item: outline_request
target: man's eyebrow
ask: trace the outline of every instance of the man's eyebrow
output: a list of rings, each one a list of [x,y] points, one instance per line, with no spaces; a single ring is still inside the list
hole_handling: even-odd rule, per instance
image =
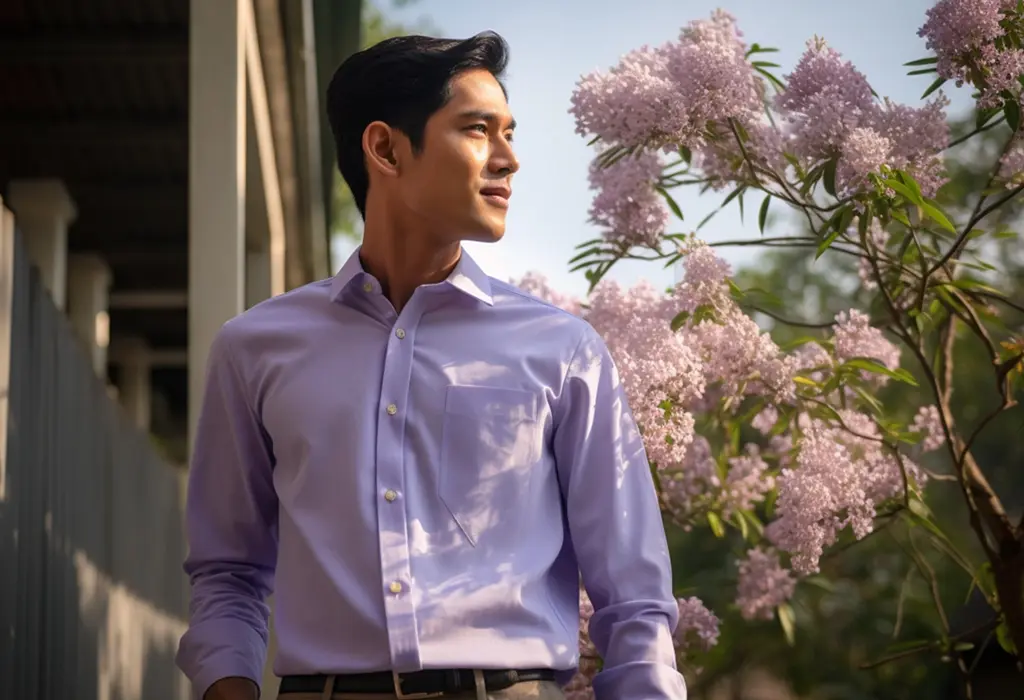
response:
[[[490,123],[499,121],[502,118],[498,114],[481,110],[469,110],[461,113],[459,116],[460,119],[478,119]],[[513,118],[510,122],[508,129],[513,130],[517,127],[517,121]]]

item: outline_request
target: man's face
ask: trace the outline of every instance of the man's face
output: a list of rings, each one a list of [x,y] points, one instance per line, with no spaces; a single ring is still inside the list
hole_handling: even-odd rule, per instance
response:
[[[513,175],[519,166],[512,149],[511,139],[515,124],[500,84],[488,71],[480,69],[460,73],[450,82],[451,97],[445,106],[431,116],[426,125],[422,150],[410,159],[405,159],[397,182],[401,199],[414,215],[447,240],[498,241],[504,235]]]

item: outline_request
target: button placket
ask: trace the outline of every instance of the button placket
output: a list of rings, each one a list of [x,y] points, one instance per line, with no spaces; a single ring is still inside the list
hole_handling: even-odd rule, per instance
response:
[[[418,302],[415,298],[398,314],[385,321],[389,327],[381,385],[377,436],[376,497],[381,505],[376,509],[379,535],[379,552],[382,575],[381,583],[390,643],[391,661],[394,666],[416,667],[420,664],[416,614],[412,592],[414,580],[411,568],[411,546],[409,540],[409,502],[406,497],[405,460],[407,424],[410,418],[408,406],[414,347],[415,326],[419,319]]]

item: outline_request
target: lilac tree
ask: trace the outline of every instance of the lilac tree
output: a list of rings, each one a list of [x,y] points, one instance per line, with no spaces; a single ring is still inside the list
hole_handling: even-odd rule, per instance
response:
[[[589,176],[596,195],[589,215],[604,236],[581,245],[573,268],[585,270],[592,289],[584,301],[561,296],[535,275],[519,284],[587,319],[602,334],[617,362],[646,446],[665,515],[682,528],[702,527],[745,543],[736,563],[736,607],[748,620],[778,618],[787,637],[794,635],[790,597],[843,536],[861,539],[882,528],[906,528],[906,557],[933,589],[942,634],[882,657],[933,651],[956,663],[966,680],[965,643],[950,627],[937,590],[939,584],[919,548],[932,547],[955,562],[996,612],[983,631],[1024,662],[1024,522],[1011,517],[971,452],[976,439],[999,414],[1014,408],[1024,372],[1024,339],[1003,321],[1006,310],[1024,311],[1024,303],[999,291],[999,260],[985,260],[992,240],[1011,235],[997,214],[1024,190],[1024,137],[1020,124],[1024,82],[1024,0],[938,0],[918,30],[933,55],[907,64],[915,74],[935,76],[916,107],[877,97],[865,76],[822,40],[814,37],[790,74],[777,78],[766,47],[745,44],[732,16],[722,11],[684,26],[677,42],[631,52],[609,70],[582,77],[571,99],[578,130],[599,149]],[[784,323],[787,319],[758,305],[760,292],[738,288],[727,266],[695,233],[671,233],[672,215],[683,218],[671,190],[688,186],[725,194],[721,206],[739,206],[756,196],[761,238],[713,244],[807,248],[817,256],[848,256],[857,261],[861,284],[875,295],[869,307],[851,309],[820,325],[826,330],[781,348],[754,321],[759,312]],[[935,197],[946,181],[946,155],[978,134],[996,128],[1007,134],[987,182],[962,211],[941,207]],[[953,420],[953,346],[964,337],[976,337],[985,349],[1002,400],[973,425]],[[969,523],[983,558],[960,550],[932,516],[928,492],[957,488],[970,512]],[[683,265],[684,281],[665,292],[643,283],[627,290],[604,277],[623,258]],[[717,641],[718,619],[695,598],[680,599],[679,647],[684,661]],[[976,129],[951,139],[941,88],[946,81],[974,87]],[[922,400],[914,418],[900,422],[877,396],[891,382],[915,387]],[[600,663],[585,634],[590,605],[584,596],[581,611],[581,672],[569,690],[583,698]],[[800,220],[782,219],[777,233],[768,218],[771,208],[789,210]]]

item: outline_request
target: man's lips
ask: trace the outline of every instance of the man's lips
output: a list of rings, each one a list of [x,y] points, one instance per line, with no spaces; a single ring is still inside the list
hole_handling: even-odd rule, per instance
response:
[[[480,192],[489,203],[502,208],[508,208],[511,189],[504,186],[493,186],[480,189]]]

